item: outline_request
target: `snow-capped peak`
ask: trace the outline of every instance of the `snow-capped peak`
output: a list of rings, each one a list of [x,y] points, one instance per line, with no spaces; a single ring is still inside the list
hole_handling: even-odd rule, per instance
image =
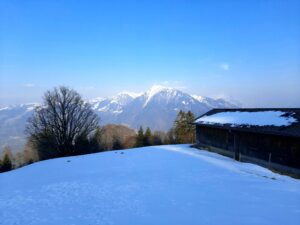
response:
[[[205,99],[205,97],[197,95],[191,95],[191,96],[200,102],[203,102]]]
[[[148,98],[152,98],[152,97],[160,92],[165,91],[170,92],[175,90],[175,89],[168,87],[160,85],[155,85],[151,87],[146,93],[148,97]]]
[[[160,85],[155,85],[153,86],[144,94],[146,98],[144,105],[144,107],[148,104],[153,97],[160,93],[165,93],[171,96],[172,94],[174,95],[177,90],[173,88]]]
[[[32,111],[33,110],[37,107],[41,105],[40,103],[30,103],[28,104],[24,104],[24,108],[25,106],[27,111]]]
[[[109,105],[112,105],[117,106],[115,105],[121,106],[125,105],[129,102],[132,101],[133,98],[127,95],[119,95],[115,96],[110,99],[109,100]]]
[[[136,98],[136,97],[140,95],[141,94],[130,92],[122,92],[110,98],[97,98],[91,101],[90,102],[92,106],[92,109],[96,111],[110,113],[115,114],[119,114],[123,112],[123,108]]]
[[[126,95],[132,98],[136,98],[142,95],[144,93],[140,93],[125,91],[121,92],[116,96],[122,96]]]
[[[92,109],[98,114],[101,119],[101,126],[109,123],[122,124],[127,124],[134,129],[142,125],[147,126],[154,130],[159,130],[166,131],[171,127],[179,110],[189,111],[190,110],[197,116],[202,114],[213,108],[228,108],[237,107],[229,102],[221,99],[214,99],[207,97],[197,96],[193,96],[179,89],[158,85],[154,85],[149,90],[142,93],[128,92],[122,92],[112,97],[96,98],[84,101],[91,104]],[[20,150],[25,142],[24,131],[27,119],[31,116],[36,106],[41,105],[37,103],[13,105],[0,108],[0,132],[2,131],[0,138],[0,146],[9,145]],[[23,138],[19,143],[11,137],[18,136]]]
[[[12,105],[6,107],[0,108],[0,111],[10,110],[18,108],[22,108],[26,110],[26,111],[30,111],[34,110],[37,106],[40,106],[40,103],[22,103],[24,104]]]
[[[11,107],[5,106],[7,107],[0,108],[0,111],[7,110],[11,109]]]
[[[92,104],[93,103],[95,103],[103,101],[105,98],[101,97],[98,97],[94,98],[90,100],[87,101]]]

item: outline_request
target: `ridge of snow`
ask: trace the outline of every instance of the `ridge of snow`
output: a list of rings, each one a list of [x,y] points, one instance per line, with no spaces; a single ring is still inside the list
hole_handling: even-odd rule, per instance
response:
[[[231,124],[231,126],[244,126],[242,125],[251,126],[288,126],[297,121],[292,115],[288,116],[284,116],[287,112],[279,111],[269,111],[251,112],[237,111],[232,112],[221,112],[211,115],[206,115],[200,118],[195,121],[196,123],[205,124],[219,124],[223,125],[226,124]]]
[[[42,104],[36,103],[28,103],[30,104],[25,104],[23,105],[27,107],[26,110],[27,111],[31,111],[35,109],[37,107],[41,105]]]
[[[102,97],[97,97],[95,98],[94,98],[90,100],[87,101],[90,103],[95,103],[100,102],[106,99]]]
[[[192,97],[200,102],[202,102],[207,98],[202,96],[196,95],[191,95]]]
[[[136,98],[144,94],[143,93],[143,92],[138,93],[134,92],[127,91],[123,91],[123,92],[118,93],[118,95],[127,95],[133,98]]]
[[[137,93],[138,92],[125,91],[121,92],[114,96],[110,97],[98,97],[88,100],[84,101],[91,104],[93,110],[104,111],[110,111],[108,110],[104,110],[105,106],[102,105],[102,109],[99,109],[101,103],[106,104],[108,108],[112,104],[117,104],[121,106],[125,106],[129,102],[137,98],[142,97],[143,99],[143,107],[145,107],[151,100],[154,96],[163,93],[166,98],[170,99],[175,96],[183,92],[175,88],[165,86],[161,85],[153,85],[150,89],[145,92],[141,92]],[[207,105],[212,108],[216,108],[220,104],[222,106],[227,103],[226,101],[219,103],[220,100],[197,95],[193,95],[187,94],[188,95],[199,102]],[[23,107],[29,106],[28,109],[29,111],[34,109],[37,106],[42,104],[38,103],[26,103],[24,104],[13,105],[1,108],[0,107],[0,111],[9,110],[16,107]],[[181,101],[182,104],[185,105],[189,102],[186,101]],[[188,101],[193,101],[192,99]]]
[[[34,102],[32,103],[24,103],[16,105],[12,105],[1,108],[0,107],[0,111],[8,110],[18,107],[22,108],[26,108],[26,111],[31,111],[35,109],[36,107],[42,105],[39,103]]]
[[[191,95],[192,97],[201,103],[205,104],[210,107],[213,108],[220,108],[220,107],[224,108],[241,107],[241,106],[240,102],[239,104],[232,103],[232,102],[222,98],[212,98],[203,96],[195,95]]]
[[[29,102],[31,103],[26,103],[20,104],[21,107],[32,106],[38,106],[42,104],[35,102]]]
[[[172,88],[160,85],[153,85],[146,93],[148,97],[148,98],[152,98],[152,97],[160,92],[165,91],[173,91],[174,89]]]
[[[11,107],[5,106],[7,107],[0,108],[0,111],[7,110],[11,109]]]

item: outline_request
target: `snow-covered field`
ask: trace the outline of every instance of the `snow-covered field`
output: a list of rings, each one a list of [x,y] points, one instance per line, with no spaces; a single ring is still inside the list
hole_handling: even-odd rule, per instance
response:
[[[170,146],[151,147],[56,159],[40,162],[11,172],[0,174],[0,225],[42,225],[46,224],[61,225],[172,225],[199,225],[204,224],[221,225],[248,224],[279,225],[300,224],[300,181],[288,177],[273,173],[261,167],[251,164],[237,162],[217,154],[190,148],[186,145],[174,145]]]

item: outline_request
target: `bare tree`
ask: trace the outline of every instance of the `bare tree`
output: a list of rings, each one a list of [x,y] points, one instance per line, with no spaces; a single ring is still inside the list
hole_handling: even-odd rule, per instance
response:
[[[91,108],[89,104],[84,102],[79,94],[75,91],[66,87],[60,87],[45,93],[43,105],[36,108],[33,116],[29,119],[26,131],[29,135],[31,139],[36,145],[41,159],[78,154],[83,149],[80,149],[83,143],[87,143],[89,136],[98,126],[98,118]]]
[[[96,135],[97,140],[99,148],[100,148],[104,151],[111,150],[117,148],[129,148],[134,146],[134,143],[131,142],[132,138],[134,138],[136,134],[134,130],[127,127],[128,126],[121,125],[109,124],[105,126],[98,129]]]

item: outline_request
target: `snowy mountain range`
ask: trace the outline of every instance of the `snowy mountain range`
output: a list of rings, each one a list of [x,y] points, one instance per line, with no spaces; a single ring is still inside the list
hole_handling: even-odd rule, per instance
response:
[[[176,116],[179,110],[185,110],[183,111],[191,110],[195,115],[199,115],[207,111],[212,108],[231,108],[236,106],[222,99],[218,99],[216,100],[211,98],[193,95],[181,91],[176,89],[160,86],[154,86],[144,93],[137,93],[123,92],[111,98],[102,99],[104,98],[91,100],[90,103],[97,114],[100,116],[102,123],[114,123],[127,125],[133,128],[137,128],[140,126],[149,127],[154,130],[167,130],[171,127]]]
[[[148,126],[153,130],[161,130],[165,131],[171,128],[175,118],[179,110],[190,110],[197,116],[202,114],[213,108],[232,108],[237,106],[223,99],[214,99],[206,97],[189,94],[177,89],[160,86],[154,86],[144,93],[122,92],[115,96],[108,98],[96,98],[88,101],[91,105],[93,110],[100,116],[100,124],[103,125],[110,123],[123,124],[135,129],[141,126],[145,127]],[[35,103],[24,104],[6,107],[0,109],[0,147],[2,148],[6,145],[10,146],[14,149],[24,145],[25,141],[24,129],[26,124],[27,119],[31,116],[34,108],[39,104]]]

